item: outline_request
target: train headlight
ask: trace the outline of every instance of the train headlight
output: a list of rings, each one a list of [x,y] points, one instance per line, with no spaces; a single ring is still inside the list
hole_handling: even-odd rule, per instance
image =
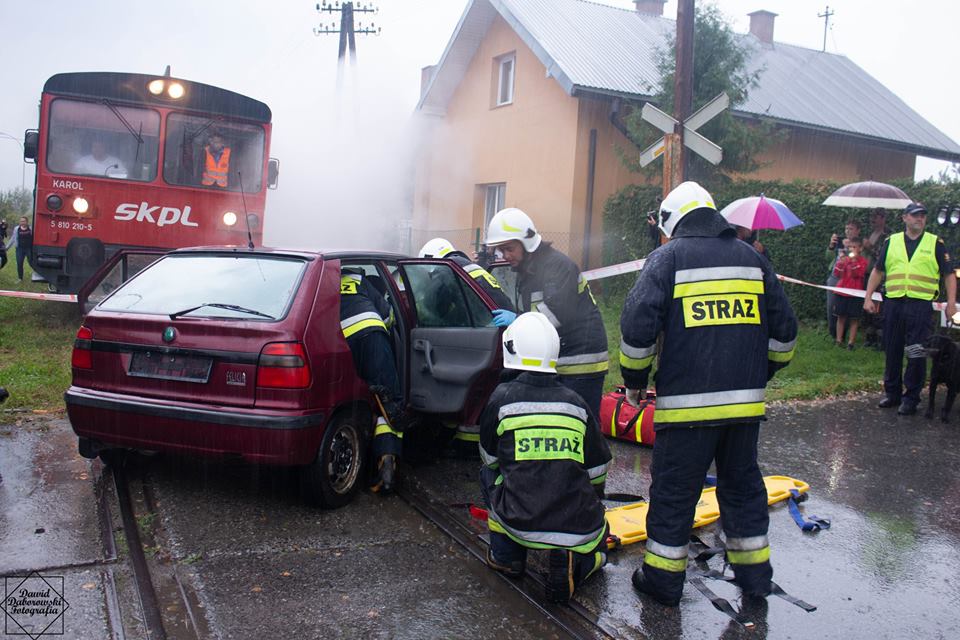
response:
[[[84,197],[78,197],[73,200],[73,208],[76,213],[81,214],[86,213],[89,209],[89,203]]]
[[[172,82],[167,89],[167,93],[170,98],[175,99],[180,99],[185,93],[185,89],[183,85],[178,82]]]
[[[148,89],[152,95],[159,95],[163,93],[165,86],[165,81],[161,79],[156,79],[148,83]]]
[[[235,225],[237,221],[237,214],[231,211],[229,211],[223,214],[223,221],[225,225],[231,227]]]
[[[63,201],[62,197],[58,195],[52,194],[46,199],[46,203],[48,210],[56,212],[60,210],[63,205]]]

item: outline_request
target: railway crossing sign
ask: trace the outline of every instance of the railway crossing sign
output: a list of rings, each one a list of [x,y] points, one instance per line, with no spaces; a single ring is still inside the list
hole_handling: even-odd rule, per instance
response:
[[[722,92],[683,122],[683,144],[716,166],[722,159],[722,149],[717,145],[697,132],[696,130],[727,108],[729,104],[729,96]],[[674,134],[679,121],[648,103],[644,103],[640,117],[668,135]],[[644,167],[663,154],[666,148],[666,138],[662,137],[640,153],[639,159],[640,165]]]

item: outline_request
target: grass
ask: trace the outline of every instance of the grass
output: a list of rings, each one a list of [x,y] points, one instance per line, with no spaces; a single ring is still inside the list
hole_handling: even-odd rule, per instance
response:
[[[858,339],[858,349],[852,352],[836,347],[827,330],[825,323],[801,323],[796,353],[790,365],[777,373],[768,386],[768,401],[810,399],[861,391],[875,391],[880,393],[884,366],[884,353],[875,350],[862,348],[862,332]],[[619,324],[620,306],[601,304],[601,311],[607,333],[610,358],[610,369],[606,381],[606,390],[611,390],[622,383],[618,359],[620,336]]]
[[[32,300],[0,296],[0,385],[6,388],[11,395],[2,408],[27,408],[37,410],[63,410],[63,392],[69,387],[71,377],[70,362],[73,340],[80,321],[77,304]],[[8,263],[0,272],[0,290],[46,292],[46,284],[30,282],[31,271],[28,264],[24,263],[25,279],[18,284],[14,252],[10,250]]]

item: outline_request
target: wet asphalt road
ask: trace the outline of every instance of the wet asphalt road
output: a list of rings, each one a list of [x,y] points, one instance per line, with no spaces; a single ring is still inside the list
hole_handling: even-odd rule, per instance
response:
[[[577,594],[578,600],[624,637],[679,638],[960,638],[960,581],[955,572],[960,544],[960,483],[958,479],[960,416],[951,425],[874,408],[875,397],[774,407],[761,433],[761,466],[765,474],[792,475],[811,484],[810,498],[801,509],[832,520],[833,528],[810,535],[800,532],[783,506],[772,506],[770,534],[776,581],[789,592],[819,607],[811,614],[773,596],[765,609],[750,611],[757,625],[750,633],[730,621],[689,584],[679,609],[668,609],[634,595],[629,576],[642,560],[642,544],[612,552],[609,565]],[[399,499],[362,494],[353,505],[329,513],[300,505],[291,473],[236,464],[206,463],[161,456],[136,463],[154,497],[160,557],[177,568],[186,585],[196,593],[211,636],[226,638],[282,637],[519,638],[559,637],[531,606],[521,602],[489,572]],[[101,545],[80,537],[96,528],[83,505],[93,498],[82,475],[100,467],[61,453],[71,466],[41,471],[57,462],[53,452],[71,444],[62,421],[53,421],[49,435],[8,435],[0,444],[0,472],[36,465],[35,475],[66,474],[75,489],[71,493],[44,492],[44,504],[32,505],[12,476],[0,485],[0,573],[68,563],[70,554],[95,560]],[[477,501],[476,461],[445,461],[417,466],[413,471],[438,501],[449,504]],[[607,490],[647,494],[651,450],[613,442],[614,458]],[[91,600],[86,615],[96,618],[99,581],[83,578],[78,567],[74,590]],[[56,523],[57,544],[36,546],[34,528],[43,522]],[[710,580],[709,587],[739,607],[736,587]],[[710,525],[699,533],[709,543],[717,528]]]

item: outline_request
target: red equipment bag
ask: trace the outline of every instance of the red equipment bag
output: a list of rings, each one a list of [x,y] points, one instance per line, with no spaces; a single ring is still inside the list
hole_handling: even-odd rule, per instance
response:
[[[604,394],[601,400],[599,420],[601,432],[606,436],[646,446],[653,446],[655,438],[654,425],[655,391],[648,391],[646,400],[640,400],[640,407],[636,408],[629,404],[626,400],[624,387],[619,387],[614,391]]]

